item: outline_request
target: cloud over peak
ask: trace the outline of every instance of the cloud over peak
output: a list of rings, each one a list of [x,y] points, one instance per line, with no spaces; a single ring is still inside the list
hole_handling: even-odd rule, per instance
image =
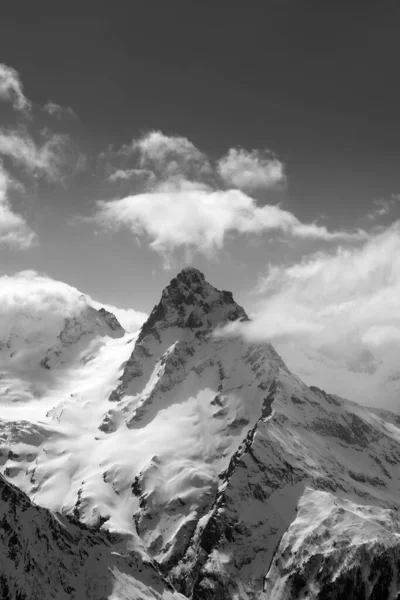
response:
[[[211,257],[222,248],[226,239],[230,234],[243,235],[277,232],[283,235],[306,239],[359,241],[368,237],[364,231],[331,231],[316,223],[303,223],[294,215],[275,204],[258,206],[256,200],[246,191],[277,186],[285,181],[283,164],[270,153],[230,149],[227,154],[214,164],[186,138],[177,136],[167,136],[158,131],[153,131],[113,154],[136,161],[126,169],[118,168],[108,177],[109,181],[124,181],[134,178],[137,186],[139,175],[143,173],[141,184],[135,193],[122,198],[98,202],[95,219],[104,227],[111,229],[127,228],[137,237],[145,236],[149,241],[150,248],[162,255],[166,266],[171,264],[174,251],[182,249],[188,262],[196,252]]]

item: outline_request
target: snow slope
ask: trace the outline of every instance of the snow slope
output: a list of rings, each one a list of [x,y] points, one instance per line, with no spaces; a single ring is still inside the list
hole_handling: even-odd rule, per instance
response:
[[[52,386],[47,386],[40,397],[22,403],[2,401],[0,463],[5,476],[42,507],[70,515],[108,535],[118,536],[120,551],[155,560],[180,592],[196,600],[269,599],[297,598],[298,593],[320,600],[333,597],[332,590],[345,584],[349,599],[364,588],[365,598],[395,598],[397,593],[397,545],[398,525],[395,514],[400,504],[400,422],[392,413],[370,410],[306,385],[289,370],[269,343],[249,344],[240,337],[220,337],[219,328],[232,321],[247,319],[245,311],[233,301],[232,294],[212,287],[198,270],[190,268],[179,273],[167,288],[138,335],[94,335],[89,344],[59,365],[60,356],[69,356],[65,346],[50,366],[59,373]],[[379,581],[373,574],[378,560],[382,570],[394,573],[390,583]],[[318,567],[322,574],[317,586],[311,561],[319,552],[324,558]],[[361,569],[363,552],[369,552],[369,568]]]

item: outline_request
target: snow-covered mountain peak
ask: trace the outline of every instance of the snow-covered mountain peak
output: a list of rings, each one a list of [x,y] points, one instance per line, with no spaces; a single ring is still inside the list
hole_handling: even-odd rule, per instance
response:
[[[157,338],[158,331],[174,326],[196,330],[207,331],[230,321],[241,320],[249,320],[244,309],[235,302],[231,292],[219,290],[206,281],[205,277],[198,269],[188,267],[182,270],[163,291],[159,304],[155,306],[147,321],[143,326],[137,342],[141,342],[147,335],[153,333]]]
[[[58,345],[44,376],[61,375],[28,417],[24,407],[24,422],[16,409],[0,421],[0,466],[3,473],[38,505],[63,514],[62,522],[70,531],[70,514],[84,523],[85,540],[107,547],[103,560],[121,572],[135,593],[109,596],[110,581],[104,598],[176,598],[156,572],[158,595],[135,596],[136,575],[123,556],[116,567],[112,557],[134,553],[157,562],[174,587],[193,600],[320,600],[349,598],[367,600],[394,600],[400,598],[400,519],[400,420],[395,414],[366,408],[305,384],[289,370],[270,343],[251,343],[239,335],[216,336],[213,330],[231,320],[248,318],[229,293],[214,288],[196,268],[181,271],[162,292],[161,300],[138,335],[122,335],[118,324],[107,311],[83,310],[58,327]],[[31,531],[31,514],[37,510],[22,495],[15,503],[27,508],[27,518],[11,519],[9,507],[4,508],[8,523],[19,540],[33,539],[33,550],[38,554],[41,523]],[[74,570],[76,548],[61,552],[56,571]],[[15,585],[19,576],[12,565],[24,562],[18,553],[8,564],[12,575],[7,585]],[[93,581],[97,576],[81,560],[75,570]],[[49,546],[55,557],[60,549],[49,532]],[[46,584],[35,574],[38,591]],[[70,577],[68,584],[78,590],[78,582]]]

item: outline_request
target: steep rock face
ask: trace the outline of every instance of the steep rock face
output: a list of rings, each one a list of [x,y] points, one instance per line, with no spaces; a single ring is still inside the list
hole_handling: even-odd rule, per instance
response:
[[[118,552],[117,540],[74,521],[34,505],[24,493],[0,476],[0,533],[1,537],[0,552],[0,598],[22,600],[92,600],[134,598],[145,600],[149,598],[172,600],[181,598],[163,578],[152,563],[143,561],[136,553],[125,554]]]
[[[143,326],[138,339],[138,344],[149,335],[159,336],[162,330],[174,326],[206,331],[216,326],[221,325],[229,321],[242,320],[249,320],[243,308],[236,304],[231,292],[218,290],[206,281],[204,275],[195,268],[184,268],[171,282],[164,290],[159,304],[155,306],[149,318]]]

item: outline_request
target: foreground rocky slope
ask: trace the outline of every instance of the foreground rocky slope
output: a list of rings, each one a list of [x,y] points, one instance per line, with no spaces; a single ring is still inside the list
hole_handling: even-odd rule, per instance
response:
[[[118,600],[135,598],[139,600],[154,599],[172,600],[181,598],[163,578],[153,563],[143,561],[138,554],[118,552],[118,539],[87,527],[76,520],[56,514],[34,505],[24,493],[0,477],[0,594],[1,599],[18,600],[59,600],[76,599],[101,600],[105,598]]]
[[[248,318],[229,293],[215,289],[197,269],[185,269],[169,284],[138,336],[113,337],[75,371],[75,376],[44,403],[54,407],[38,418],[0,422],[1,462],[4,474],[43,507],[73,516],[106,536],[117,536],[120,553],[130,552],[157,563],[173,585],[186,597],[198,600],[265,599],[275,600],[344,598],[395,599],[400,591],[398,580],[399,566],[400,431],[398,418],[390,413],[369,410],[304,384],[290,372],[270,344],[251,344],[239,335],[226,335],[224,325]]]

